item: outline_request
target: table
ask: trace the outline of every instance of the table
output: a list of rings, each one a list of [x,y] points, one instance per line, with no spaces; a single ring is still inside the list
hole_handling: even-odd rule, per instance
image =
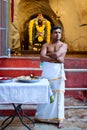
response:
[[[52,93],[52,92],[50,88],[49,83],[47,79],[42,79],[38,82],[32,83],[23,83],[12,81],[14,82],[4,83],[0,83],[0,104],[9,104],[9,103],[13,105],[14,109],[15,110],[13,115],[8,117],[6,120],[5,119],[1,126],[1,130],[4,130],[14,119],[17,114],[19,118],[23,125],[30,130],[32,129],[23,121],[23,117],[24,117],[30,120],[34,125],[34,121],[29,117],[25,114],[21,106],[24,104],[35,104],[48,103],[50,100],[49,96],[50,97]],[[7,120],[8,120],[11,119],[8,124],[4,125]],[[23,115],[21,116],[19,112],[19,110],[21,111]]]

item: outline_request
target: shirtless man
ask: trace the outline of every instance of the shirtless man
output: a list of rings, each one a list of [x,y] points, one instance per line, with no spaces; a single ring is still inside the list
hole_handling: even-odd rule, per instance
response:
[[[64,100],[65,84],[65,80],[64,63],[64,58],[66,54],[67,50],[67,44],[60,41],[61,37],[61,33],[62,33],[61,27],[57,26],[54,26],[51,31],[51,42],[49,43],[44,44],[42,48],[40,58],[43,63],[42,77],[44,77],[48,79],[50,83],[50,85],[52,89],[54,97],[54,102],[42,105],[38,104],[36,115],[36,119],[40,121],[52,123],[56,123],[58,128],[61,128],[62,126],[63,120],[65,119],[64,114]]]
[[[60,41],[61,37],[61,31],[62,31],[60,27],[56,26],[54,26],[53,30],[51,32],[52,36],[51,34],[51,39],[52,39],[50,43],[47,43],[43,45],[41,52],[41,58],[40,56],[41,61],[53,62],[64,63],[64,58],[66,54],[67,50],[67,44],[64,43]]]

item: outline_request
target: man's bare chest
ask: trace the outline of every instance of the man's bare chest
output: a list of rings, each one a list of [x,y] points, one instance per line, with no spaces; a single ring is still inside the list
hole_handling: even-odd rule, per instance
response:
[[[53,44],[54,45],[49,45],[47,49],[47,52],[55,52],[59,50],[57,49],[59,49],[61,45],[57,45]]]

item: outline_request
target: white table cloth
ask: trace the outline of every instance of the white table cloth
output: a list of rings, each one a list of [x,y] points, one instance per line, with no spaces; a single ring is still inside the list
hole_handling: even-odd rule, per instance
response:
[[[26,83],[14,82],[4,83],[0,83],[0,104],[14,103],[23,104],[33,104],[44,103],[48,103],[49,101],[49,97],[52,93],[50,87],[49,88],[49,83],[47,79],[42,79],[38,82],[34,83]]]

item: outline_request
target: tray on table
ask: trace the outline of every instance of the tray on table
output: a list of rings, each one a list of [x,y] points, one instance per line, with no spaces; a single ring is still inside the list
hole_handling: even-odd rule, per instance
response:
[[[12,78],[10,77],[0,77],[0,83],[5,83],[12,82]]]
[[[40,77],[36,76],[32,77],[32,78],[29,76],[21,76],[17,78],[16,78],[18,82],[27,83],[33,83],[38,82],[42,79]]]

